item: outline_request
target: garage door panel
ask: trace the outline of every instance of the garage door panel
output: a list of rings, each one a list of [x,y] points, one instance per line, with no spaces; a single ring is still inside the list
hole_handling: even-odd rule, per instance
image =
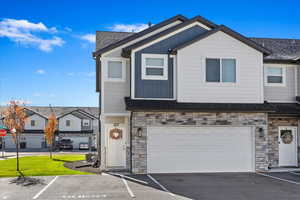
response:
[[[160,173],[197,172],[229,172],[252,171],[252,156],[252,139],[251,128],[247,127],[198,127],[194,128],[190,127],[156,127],[148,129],[148,153],[147,160],[148,172],[155,173]]]

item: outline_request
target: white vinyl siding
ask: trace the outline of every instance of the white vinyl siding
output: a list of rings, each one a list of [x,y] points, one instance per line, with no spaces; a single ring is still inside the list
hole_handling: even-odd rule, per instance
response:
[[[297,81],[296,82],[297,74],[297,65],[279,64],[264,64],[265,72],[267,67],[284,67],[285,69],[285,79],[285,84],[283,85],[272,85],[266,84],[266,73],[264,77],[265,77],[264,95],[265,100],[271,102],[287,102],[285,103],[292,102],[296,102],[297,90],[297,85],[296,87]]]
[[[222,32],[218,32],[209,36],[182,49],[177,51],[177,79],[178,77],[177,88],[178,93],[177,97],[179,102],[212,103],[263,103],[263,57],[262,53],[252,48],[241,42]],[[235,83],[228,83],[224,84],[216,83],[207,83],[205,77],[205,72],[206,58],[217,58],[230,59],[234,58],[236,63],[236,78]]]
[[[81,131],[81,119],[71,114],[69,114],[64,116],[60,118],[59,119],[59,131]],[[70,124],[68,127],[69,122]],[[69,120],[70,122],[67,121]]]
[[[46,121],[47,120],[39,115],[35,114],[33,115],[28,117],[25,123],[25,125],[24,129],[31,130],[44,130]],[[33,125],[35,126],[32,126]]]
[[[254,139],[251,127],[216,127],[150,127],[147,131],[147,173],[182,173],[205,172],[249,172],[254,171],[254,147],[253,143]]]
[[[42,144],[45,140],[44,138],[44,134],[40,134],[32,133],[34,134],[27,133],[26,134],[22,134],[22,136],[21,136],[23,139],[21,141],[26,143],[26,149],[40,149],[42,148]],[[5,148],[8,149],[15,149],[16,147],[16,146],[11,135],[9,135],[5,137]]]
[[[124,113],[126,112],[125,107],[124,97],[129,96],[130,94],[130,80],[128,77],[124,82],[110,82],[108,81],[103,83],[103,90],[101,95],[103,95],[103,100],[102,105],[104,105],[103,109],[104,109],[102,114],[109,113]],[[129,66],[129,61],[126,61],[126,76],[129,77],[130,73]]]
[[[298,66],[296,67],[297,73],[297,77],[296,75],[297,79],[297,96],[300,96],[300,66]]]

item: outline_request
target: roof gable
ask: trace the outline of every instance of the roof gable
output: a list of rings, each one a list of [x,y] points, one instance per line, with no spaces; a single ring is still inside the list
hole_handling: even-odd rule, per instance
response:
[[[179,31],[182,29],[198,22],[198,26],[199,25],[203,24],[206,29],[212,29],[218,27],[218,25],[217,25],[212,22],[211,22],[200,16],[196,16],[196,17],[170,28],[156,34],[145,39],[135,43],[123,49],[122,56],[127,57],[129,57],[131,53],[131,50],[135,49],[154,41],[165,36],[167,37],[168,35],[177,32],[175,31]]]
[[[196,42],[206,38],[211,35],[220,31],[224,32],[225,33],[251,47],[261,52],[265,55],[269,55],[271,52],[271,51],[267,49],[253,41],[246,37],[238,33],[223,25],[220,25],[220,26],[205,33],[200,35],[192,40],[189,41],[174,48],[171,52],[172,54],[176,54],[178,50],[179,50],[188,46]]]
[[[48,119],[47,116],[45,116],[31,109],[25,108],[24,109],[27,116],[28,117],[35,115],[37,115],[45,119]]]
[[[181,15],[177,15],[173,17],[157,24],[150,27],[144,30],[137,33],[131,35],[120,40],[116,42],[106,46],[103,48],[99,49],[93,53],[94,58],[95,57],[100,55],[103,53],[113,49],[117,47],[127,43],[133,40],[143,36],[156,30],[162,27],[174,22],[178,20],[183,21],[183,22],[187,20],[187,18]]]
[[[79,109],[75,109],[77,110],[68,111],[70,112],[65,113],[62,115],[56,118],[59,118],[57,119],[62,118],[68,115],[73,115],[78,118],[81,119],[88,118],[92,119],[96,119],[97,118],[88,113],[83,110]]]

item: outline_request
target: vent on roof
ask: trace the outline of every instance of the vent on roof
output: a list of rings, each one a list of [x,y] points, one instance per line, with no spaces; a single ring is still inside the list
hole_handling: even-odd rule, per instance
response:
[[[149,28],[150,26],[151,28],[152,24],[149,20],[148,25]]]

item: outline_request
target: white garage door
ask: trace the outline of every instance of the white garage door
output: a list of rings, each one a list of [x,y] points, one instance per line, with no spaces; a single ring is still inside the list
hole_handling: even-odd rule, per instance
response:
[[[42,142],[45,141],[44,136],[43,134],[39,135],[35,134],[36,135],[32,134],[34,135],[25,135],[26,139],[25,142],[26,140],[26,148],[30,149],[31,148],[38,149],[42,148]]]
[[[245,172],[254,171],[253,166],[253,139],[250,127],[175,127],[153,127],[148,128],[147,149],[147,171],[150,173],[178,173],[201,172]]]

